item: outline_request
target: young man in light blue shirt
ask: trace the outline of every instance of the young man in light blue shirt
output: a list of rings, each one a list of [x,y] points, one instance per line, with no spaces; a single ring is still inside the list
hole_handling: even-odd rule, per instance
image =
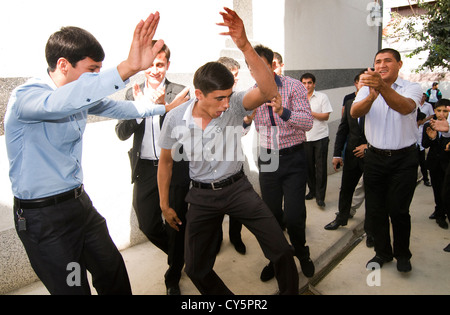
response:
[[[152,40],[159,22],[159,13],[154,13],[136,26],[128,58],[115,68],[99,73],[104,57],[103,48],[89,32],[76,27],[65,27],[51,36],[46,44],[47,74],[41,78],[34,78],[14,90],[9,101],[5,121],[5,135],[10,168],[10,177],[14,197],[14,214],[17,233],[24,245],[33,268],[51,294],[91,294],[86,275],[86,269],[92,274],[93,284],[99,294],[131,294],[131,288],[123,259],[110,237],[105,220],[96,210],[83,188],[83,175],[81,166],[82,140],[88,114],[125,119],[165,114],[166,106],[149,106],[143,103],[110,100],[106,97],[125,87],[125,82],[131,76],[149,67],[163,44],[162,39],[152,46]],[[73,265],[78,266],[81,274],[77,283],[66,282]]]

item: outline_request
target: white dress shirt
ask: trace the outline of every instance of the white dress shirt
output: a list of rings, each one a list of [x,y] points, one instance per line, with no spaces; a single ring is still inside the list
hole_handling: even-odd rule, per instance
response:
[[[327,95],[321,92],[314,91],[309,101],[311,108],[311,112],[322,113],[329,113],[333,112],[331,104]],[[329,136],[329,130],[327,121],[321,121],[315,118],[314,118],[313,122],[313,126],[310,130],[306,132],[306,137],[307,141],[315,141],[320,140]]]
[[[146,118],[145,126],[145,130],[141,147],[141,154],[139,158],[149,160],[158,160],[160,156],[161,149],[158,144],[158,140],[160,136],[160,130],[161,132],[160,123],[160,116],[152,116]],[[143,92],[144,96],[149,103],[156,105],[150,97],[150,94],[155,90],[146,84]],[[159,86],[156,90],[163,89],[166,81],[165,77]],[[137,119],[137,122],[140,123],[143,119]]]
[[[366,116],[365,123],[365,133],[369,144],[379,149],[390,150],[397,150],[411,146],[418,142],[417,109],[409,114],[405,115],[401,114],[388,106],[381,93],[374,102]],[[423,94],[422,90],[419,84],[411,82],[398,78],[391,87],[399,94],[407,98],[411,98],[416,104],[416,109],[419,105]],[[362,87],[355,98],[354,103],[358,102],[366,98],[369,94],[369,87]]]

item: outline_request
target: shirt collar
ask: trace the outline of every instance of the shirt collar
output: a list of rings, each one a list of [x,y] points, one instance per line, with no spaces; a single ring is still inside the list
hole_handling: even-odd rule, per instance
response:
[[[404,80],[399,77],[397,77],[396,81],[393,83],[392,88],[396,89],[398,87],[404,87],[405,85],[405,80]]]
[[[40,77],[42,80],[42,81],[54,90],[58,89],[57,88],[56,84],[55,84],[50,75],[49,70],[48,70]]]
[[[195,125],[193,115],[193,109],[196,102],[196,98],[195,98],[190,101],[191,102],[184,113],[182,120],[185,121],[186,127],[190,128],[189,127],[193,124]]]
[[[281,78],[281,77],[274,73],[274,75],[275,81],[278,87],[282,87],[283,85]]]

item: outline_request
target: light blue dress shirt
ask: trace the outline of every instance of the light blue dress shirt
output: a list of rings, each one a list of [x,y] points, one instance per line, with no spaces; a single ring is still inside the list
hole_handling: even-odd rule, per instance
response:
[[[77,80],[61,87],[57,88],[48,74],[40,78],[33,78],[13,91],[8,104],[5,119],[5,137],[10,169],[9,173],[14,196],[21,199],[33,199],[47,197],[74,189],[83,183],[83,173],[81,165],[82,157],[82,141],[88,115],[96,115],[118,119],[132,119],[165,114],[165,105],[151,106],[139,102],[117,101],[105,98],[126,86],[116,68],[96,73],[85,73]]]

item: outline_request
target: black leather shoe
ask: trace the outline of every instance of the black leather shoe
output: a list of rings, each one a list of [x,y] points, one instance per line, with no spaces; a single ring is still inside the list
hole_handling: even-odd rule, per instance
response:
[[[322,200],[316,200],[317,205],[321,208],[323,208],[321,209],[325,208],[326,205],[324,201]]]
[[[314,276],[315,272],[315,268],[314,264],[310,258],[300,259],[300,265],[303,273],[306,277],[310,278]]]
[[[449,227],[447,222],[446,221],[445,217],[443,218],[436,218],[436,222],[440,228],[441,227],[443,229],[448,229]]]
[[[266,266],[264,267],[261,273],[260,277],[261,281],[265,282],[271,280],[275,275],[274,267],[272,262],[271,262]]]
[[[374,240],[373,236],[367,235],[366,238],[366,246],[369,248],[373,248],[374,246]]]
[[[430,218],[431,220],[436,219],[436,213],[434,212],[429,216],[429,220]]]
[[[236,251],[241,254],[244,255],[246,252],[246,247],[244,243],[243,244],[242,240],[237,240],[239,241],[231,242],[234,246]]]
[[[305,200],[311,200],[315,198],[314,194],[310,192],[305,196]]]
[[[400,272],[410,272],[412,269],[411,262],[410,264],[410,259],[400,258],[401,259],[397,259],[397,270]]]
[[[167,295],[181,295],[181,291],[180,290],[179,285],[174,285],[176,286],[167,287],[166,291]]]
[[[339,226],[346,226],[347,224],[347,222],[342,222],[344,221],[337,218],[335,220],[325,226],[324,229],[329,230],[335,230],[339,228]]]
[[[371,260],[370,259],[366,265],[367,270],[368,269],[372,269],[374,266],[374,264],[378,264],[378,266],[377,267],[381,269],[385,262],[386,263],[392,261],[392,258],[388,259],[385,259],[378,256],[374,256]]]
[[[446,252],[450,252],[450,243],[446,248],[444,248],[445,253]]]

